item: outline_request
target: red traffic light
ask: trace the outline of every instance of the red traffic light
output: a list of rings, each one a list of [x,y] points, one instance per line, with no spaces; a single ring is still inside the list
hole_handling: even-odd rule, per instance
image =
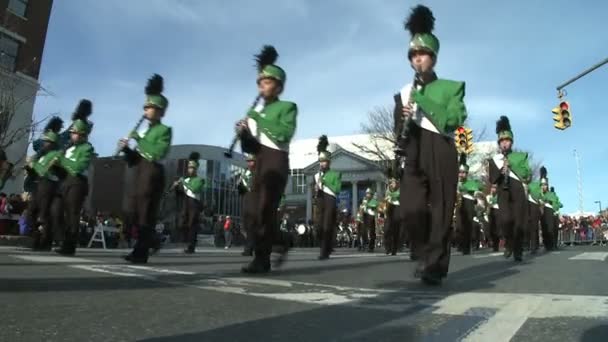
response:
[[[563,110],[569,110],[569,104],[566,102],[561,102],[560,105],[560,109]]]
[[[458,127],[458,133],[462,134],[463,133],[465,132],[465,128],[461,126],[462,127]]]

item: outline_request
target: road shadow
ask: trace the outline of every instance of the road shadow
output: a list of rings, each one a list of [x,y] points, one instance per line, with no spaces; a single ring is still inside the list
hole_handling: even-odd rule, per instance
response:
[[[603,342],[608,341],[608,324],[603,324],[594,327],[585,331],[581,337],[580,342]]]

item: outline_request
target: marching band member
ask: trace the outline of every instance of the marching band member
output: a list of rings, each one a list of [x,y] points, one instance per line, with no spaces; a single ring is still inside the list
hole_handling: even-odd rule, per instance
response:
[[[500,247],[500,237],[501,235],[497,223],[497,213],[499,209],[497,197],[497,184],[491,184],[490,193],[486,197],[486,201],[488,205],[487,210],[488,221],[490,237],[492,244],[492,248],[494,252],[498,252]]]
[[[371,188],[367,188],[365,197],[363,203],[363,209],[362,238],[362,249],[365,249],[367,247],[368,252],[373,253],[375,248],[376,238],[376,219],[378,204],[378,202],[374,195],[374,193]]]
[[[439,51],[439,39],[432,33],[435,18],[429,8],[420,5],[415,7],[405,25],[412,35],[409,45],[408,57],[415,74],[414,84],[407,84],[395,98],[396,105],[394,112],[395,132],[399,138],[398,144],[406,159],[402,173],[400,199],[402,215],[405,225],[410,231],[411,248],[420,256],[418,268],[415,275],[419,275],[426,284],[440,284],[442,278],[447,275],[450,255],[449,251],[451,230],[458,178],[458,158],[452,132],[465,121],[467,114],[464,102],[465,84],[461,82],[439,79],[434,71]]]
[[[247,168],[240,178],[238,185],[238,191],[242,198],[242,226],[243,230],[246,235],[246,240],[244,246],[243,256],[253,256],[253,233],[250,228],[251,222],[251,212],[255,207],[255,199],[251,196],[252,192],[251,193],[253,182],[253,174],[256,165],[255,160],[255,156],[251,154],[246,154]]]
[[[540,218],[540,221],[543,243],[545,250],[550,251],[554,250],[555,242],[558,236],[554,236],[554,226],[555,222],[554,217],[554,207],[555,199],[554,194],[550,191],[548,178],[547,177],[546,168],[543,176],[541,174],[541,199],[543,206],[542,214]]]
[[[393,175],[394,170],[389,170],[389,187],[387,191],[385,199],[387,203],[384,225],[385,225],[385,247],[387,254],[396,255],[403,243],[402,236],[402,224],[400,206],[400,193],[399,182]]]
[[[531,254],[536,254],[539,246],[539,231],[542,211],[544,205],[542,201],[542,189],[541,191],[542,184],[547,182],[547,170],[543,165],[540,169],[540,181],[532,181],[528,186],[528,221],[526,233],[527,237],[526,241],[529,241],[530,245]]]
[[[148,82],[145,91],[147,97],[144,107],[144,115],[149,124],[148,129],[141,134],[135,131],[130,132],[129,138],[119,140],[119,148],[125,155],[128,165],[135,168],[134,184],[132,198],[133,211],[135,215],[135,223],[138,228],[138,239],[131,253],[123,258],[132,263],[147,263],[150,248],[154,247],[154,229],[157,219],[160,203],[165,186],[164,166],[159,162],[164,159],[169,151],[172,138],[172,131],[171,127],[164,125],[161,121],[165,114],[169,103],[168,99],[162,94],[163,88],[163,78],[156,74]],[[129,139],[134,139],[138,145],[133,150],[129,147]]]
[[[256,158],[256,167],[252,192],[255,199],[256,207],[253,211],[251,227],[254,239],[255,256],[251,263],[243,267],[242,271],[246,273],[264,273],[270,271],[270,256],[274,242],[280,242],[282,246],[281,255],[274,266],[279,266],[285,259],[288,247],[288,242],[281,238],[283,234],[278,231],[277,209],[286,185],[289,171],[289,145],[295,133],[296,127],[297,107],[295,103],[278,99],[284,89],[286,80],[286,73],[282,68],[274,64],[278,56],[276,50],[270,46],[265,46],[257,58],[258,72],[257,81],[259,93],[263,100],[263,104],[255,105],[247,114],[247,119],[239,121],[236,125],[236,130],[240,137],[243,152],[255,154]]]
[[[498,202],[499,206],[498,217],[498,224],[505,237],[505,257],[510,258],[513,254],[515,261],[522,261],[524,229],[527,223],[528,202],[525,187],[530,180],[531,174],[527,152],[514,152],[512,148],[514,136],[507,116],[501,116],[496,125],[500,153],[493,157],[493,161],[490,165],[490,183],[498,185]]]
[[[475,224],[474,220],[476,216],[476,202],[475,194],[483,191],[483,185],[477,180],[468,178],[469,167],[466,163],[466,154],[461,152],[460,156],[459,179],[459,192],[461,196],[461,203],[456,214],[457,216],[457,225],[456,229],[460,232],[459,237],[460,237],[459,246],[463,255],[467,255],[471,253],[471,245],[472,241],[476,241],[479,246],[479,232],[480,228],[479,223]]]
[[[552,242],[553,242],[553,248],[557,250],[559,243],[560,214],[559,210],[564,207],[555,191],[555,188],[551,186],[550,191],[554,199],[553,202],[554,215],[553,218],[553,234],[554,238]]]
[[[197,152],[191,152],[188,159],[187,170],[187,176],[176,181],[172,186],[184,199],[181,212],[182,224],[185,229],[188,246],[184,249],[184,253],[192,255],[195,251],[200,220],[200,214],[202,210],[201,194],[205,185],[205,181],[197,174],[199,166],[200,154]]]
[[[56,198],[58,191],[59,179],[57,169],[55,165],[61,154],[58,144],[59,139],[58,134],[63,125],[63,120],[58,117],[53,117],[48,122],[40,139],[41,143],[40,148],[37,154],[25,167],[28,179],[37,180],[32,199],[28,205],[27,218],[28,224],[32,229],[32,250],[51,250],[54,236],[54,221],[51,212],[51,207]]]
[[[341,189],[341,173],[330,168],[331,160],[331,154],[327,149],[328,143],[327,136],[323,135],[319,139],[317,147],[319,162],[319,171],[314,177],[317,194],[317,213],[321,236],[320,243],[321,241],[319,260],[327,260],[333,250],[334,239],[336,235],[337,213],[337,196]]]
[[[64,238],[60,248],[55,251],[62,255],[75,255],[79,235],[81,211],[88,193],[88,170],[94,154],[94,148],[88,141],[91,125],[86,121],[86,117],[90,114],[90,102],[82,108],[79,106],[75,116],[76,120],[72,124],[69,129],[70,135],[70,145],[60,157],[57,161],[57,166],[63,170],[66,175],[62,182],[61,187],[60,213],[54,213],[54,215],[61,215],[65,219],[66,227]]]

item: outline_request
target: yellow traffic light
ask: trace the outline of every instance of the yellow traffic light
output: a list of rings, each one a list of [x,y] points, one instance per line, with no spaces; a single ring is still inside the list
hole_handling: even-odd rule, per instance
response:
[[[473,133],[472,129],[468,128],[465,128],[466,136],[466,153],[469,154],[473,152]]]
[[[570,104],[566,101],[562,101],[558,106],[552,109],[552,113],[554,114],[553,119],[555,122],[554,127],[561,130],[564,130],[570,127],[572,122],[572,119],[570,111]]]

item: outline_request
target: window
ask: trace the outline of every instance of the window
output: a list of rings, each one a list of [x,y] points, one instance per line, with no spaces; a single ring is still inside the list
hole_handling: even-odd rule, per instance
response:
[[[294,194],[302,194],[306,193],[307,188],[306,179],[305,175],[301,172],[303,171],[299,169],[293,169],[295,170],[291,170],[292,184],[292,190]]]
[[[8,36],[4,34],[0,33],[0,68],[13,72],[15,69],[16,64],[16,60],[19,48],[19,42]]]
[[[28,0],[9,0],[8,9],[15,14],[22,17],[26,17],[26,13],[28,2]]]

